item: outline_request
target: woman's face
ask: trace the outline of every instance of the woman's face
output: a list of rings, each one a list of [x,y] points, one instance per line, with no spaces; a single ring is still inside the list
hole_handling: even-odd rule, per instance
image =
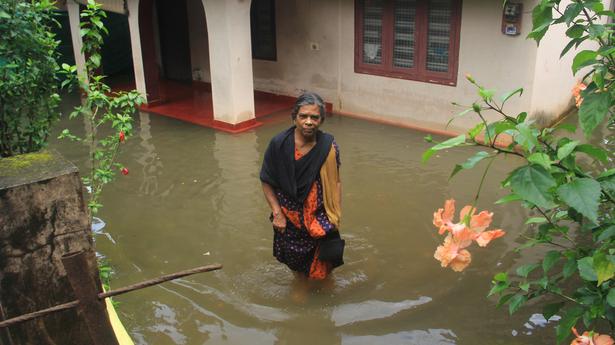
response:
[[[314,137],[318,129],[322,122],[322,119],[320,115],[319,107],[314,104],[309,105],[305,105],[300,107],[294,122],[296,126],[299,131],[306,139],[310,139]]]

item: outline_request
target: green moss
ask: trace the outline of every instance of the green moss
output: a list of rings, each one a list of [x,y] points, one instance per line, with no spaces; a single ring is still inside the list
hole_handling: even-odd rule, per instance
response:
[[[53,159],[53,155],[47,151],[43,151],[41,152],[31,153],[9,157],[0,159],[0,176],[11,176],[18,172],[28,168],[34,165],[46,165]]]

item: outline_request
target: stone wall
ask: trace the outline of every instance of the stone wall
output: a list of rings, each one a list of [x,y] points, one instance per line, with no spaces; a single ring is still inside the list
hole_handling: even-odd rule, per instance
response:
[[[7,319],[74,300],[73,294],[61,262],[62,255],[79,250],[87,251],[91,271],[98,281],[95,254],[92,241],[88,212],[84,202],[82,186],[77,168],[55,152],[41,152],[0,159],[0,304]],[[0,330],[0,345],[40,344],[86,344],[90,342],[85,323],[77,317],[75,309],[57,313]]]

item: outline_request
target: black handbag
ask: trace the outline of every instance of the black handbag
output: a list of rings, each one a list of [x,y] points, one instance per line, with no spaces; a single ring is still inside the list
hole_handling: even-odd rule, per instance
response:
[[[343,254],[345,245],[345,240],[340,237],[339,231],[333,230],[328,234],[320,240],[319,253],[318,259],[322,261],[328,262],[332,264],[333,268],[338,267],[344,264],[343,258]]]

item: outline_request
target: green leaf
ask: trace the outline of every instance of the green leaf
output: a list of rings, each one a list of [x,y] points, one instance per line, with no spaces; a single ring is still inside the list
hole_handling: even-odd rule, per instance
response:
[[[505,290],[509,288],[510,284],[508,283],[499,282],[494,284],[493,285],[489,292],[487,296],[490,296],[494,294],[498,294]]]
[[[583,35],[585,28],[584,26],[580,25],[577,24],[572,26],[566,31],[566,35],[571,38],[579,38]]]
[[[531,217],[533,218],[529,218],[525,223],[526,225],[530,224],[543,223],[547,222],[547,219],[544,217]]]
[[[576,141],[571,141],[562,146],[563,147],[558,148],[557,155],[558,159],[561,160],[565,158],[571,153],[572,153],[575,148],[579,143],[579,141],[574,140]]]
[[[578,320],[583,313],[583,309],[578,306],[574,306],[567,310],[565,314],[564,314],[556,327],[556,336],[558,344],[562,342],[569,336],[571,332],[571,328],[575,326]]]
[[[537,164],[545,168],[547,171],[550,170],[552,164],[554,163],[547,154],[538,152],[530,155],[527,159],[528,161],[532,163]]]
[[[601,36],[602,36],[605,31],[605,26],[600,24],[594,24],[596,23],[589,25],[588,32],[589,30],[589,34],[592,39],[596,39]]]
[[[465,133],[458,136],[447,140],[432,147],[424,152],[422,159],[423,163],[427,162],[432,155],[437,151],[458,146],[464,143],[466,138]]]
[[[523,200],[518,195],[514,194],[510,194],[506,196],[501,198],[494,203],[497,204],[501,204],[510,203],[508,202]]]
[[[504,103],[509,99],[516,94],[519,94],[519,96],[522,96],[524,90],[523,88],[519,88],[505,94],[501,96],[502,103]]]
[[[538,142],[537,137],[538,131],[530,126],[530,124],[524,122],[518,124],[515,128],[519,131],[514,136],[515,141],[525,148],[528,152],[532,151],[534,147],[538,146]]]
[[[575,151],[584,153],[593,158],[603,163],[607,163],[608,159],[608,156],[606,151],[605,150],[595,146],[588,144],[582,144],[577,146],[576,145]]]
[[[537,43],[539,43],[546,33],[550,25],[553,18],[552,13],[553,9],[551,5],[544,2],[534,7],[532,14],[532,20],[533,26],[532,30],[527,37],[536,40]]]
[[[585,280],[590,281],[597,281],[598,277],[596,273],[593,268],[593,258],[591,257],[585,257],[577,261],[577,265],[579,272],[580,276]]]
[[[507,303],[515,294],[508,294],[500,297],[496,306],[496,308],[498,308]]]
[[[557,303],[553,303],[543,306],[542,313],[545,319],[548,320],[553,316],[557,314],[557,312],[566,304],[563,302],[559,302]]]
[[[576,55],[573,61],[572,68],[573,74],[577,74],[575,73],[581,68],[593,63],[595,63],[597,55],[598,55],[596,51],[590,50],[583,50]]]
[[[513,192],[523,198],[523,199],[543,208],[551,208],[554,206],[552,193],[550,193],[550,189],[556,185],[556,183],[552,176],[541,166],[533,164],[531,165],[521,167],[512,172],[510,181]]]
[[[524,291],[527,292],[529,291],[530,283],[526,282],[525,283],[519,284],[519,288]]]
[[[463,116],[469,112],[473,110],[471,107],[460,112],[451,118],[447,123],[445,127],[448,128],[449,125],[456,119]]]
[[[568,278],[574,274],[576,272],[577,268],[577,261],[573,258],[569,258],[564,266],[562,271],[563,275],[564,278]]]
[[[599,242],[603,241],[612,237],[615,236],[615,225],[611,225],[604,230],[603,230],[597,238],[596,241]]]
[[[581,12],[583,8],[582,4],[576,3],[572,3],[567,6],[563,16],[567,25],[569,26]]]
[[[496,274],[493,279],[497,282],[505,282],[508,280],[508,276],[506,272],[500,272]]]
[[[542,266],[544,273],[548,273],[548,272],[559,260],[561,256],[560,252],[555,250],[553,250],[546,253],[543,261]]]
[[[581,42],[587,39],[589,37],[587,36],[580,38],[571,40],[565,47],[560,54],[560,59],[564,56],[574,47],[578,46],[579,42]]]
[[[527,297],[525,295],[517,294],[509,300],[509,314],[511,314],[511,315],[515,312],[527,301]]]
[[[610,288],[607,296],[607,300],[608,304],[612,307],[615,307],[615,288]]]
[[[489,157],[488,153],[484,151],[479,151],[481,152],[478,152],[473,156],[469,158],[463,163],[459,165],[459,164],[456,165],[454,169],[449,178],[449,180],[460,171],[463,169],[467,170],[472,168],[479,162],[485,158]]]
[[[100,66],[101,60],[101,56],[97,54],[94,54],[89,57],[89,58],[94,64],[96,67]]]
[[[586,137],[588,137],[592,132],[604,119],[609,110],[611,103],[611,98],[609,92],[594,92],[585,96],[583,101],[579,109],[578,114],[581,127]]]
[[[474,140],[475,137],[484,129],[485,125],[483,122],[480,122],[474,127],[468,131],[468,137],[473,140]]]
[[[595,180],[588,178],[580,178],[572,181],[572,182],[562,185],[557,188],[557,194],[560,199],[586,217],[595,223],[597,223],[598,209],[601,191],[600,184]]]
[[[606,171],[602,172],[598,177],[600,179],[606,178],[610,177],[615,176],[615,168],[611,168]]]
[[[530,273],[534,270],[539,267],[539,264],[534,264],[529,264],[523,265],[517,268],[516,271],[517,275],[518,275],[524,278],[527,278]]]
[[[600,286],[604,282],[612,278],[615,274],[615,265],[609,260],[604,252],[598,252],[594,253],[593,260],[593,267],[597,277],[597,286]]]

